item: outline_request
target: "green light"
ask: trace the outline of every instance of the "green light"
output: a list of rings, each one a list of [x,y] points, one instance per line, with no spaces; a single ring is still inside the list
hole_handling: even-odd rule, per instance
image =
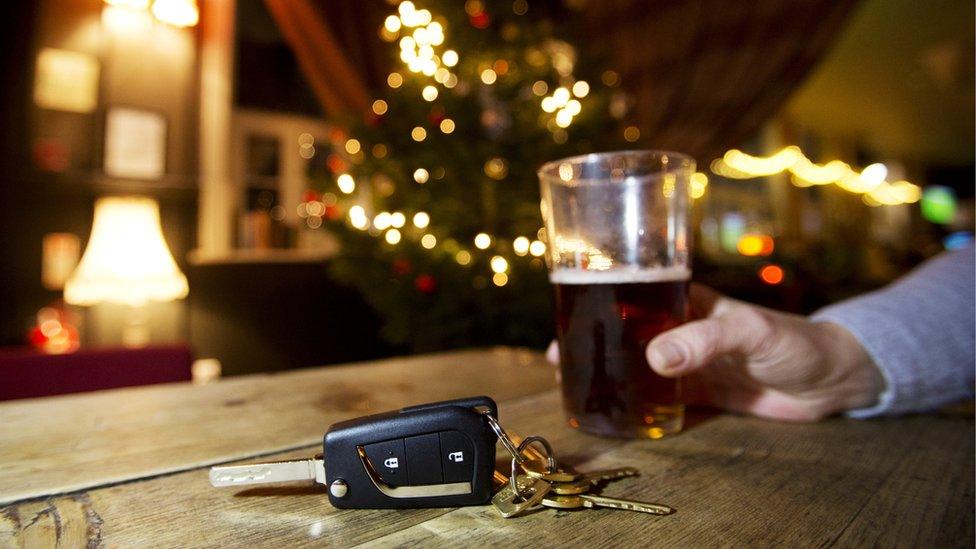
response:
[[[956,210],[956,199],[955,194],[952,189],[942,186],[929,186],[924,191],[920,203],[921,213],[924,218],[932,223],[941,224],[947,224],[954,219]]]

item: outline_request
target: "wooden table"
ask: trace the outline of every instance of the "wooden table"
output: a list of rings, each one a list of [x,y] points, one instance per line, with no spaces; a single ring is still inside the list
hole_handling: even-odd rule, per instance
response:
[[[818,545],[943,546],[974,545],[974,425],[971,416],[925,416],[869,421],[834,419],[814,425],[784,424],[728,415],[709,417],[678,436],[656,441],[599,439],[574,431],[564,424],[551,369],[537,352],[501,348],[415,357],[344,366],[227,379],[212,385],[177,384],[0,403],[0,547],[39,546],[51,547],[373,545],[630,546],[805,546]],[[328,505],[323,486],[300,484],[217,490],[208,484],[208,466],[215,463],[306,457],[316,452],[323,431],[333,421],[410,404],[487,393],[499,401],[502,424],[521,434],[543,433],[553,444],[562,460],[581,469],[632,465],[644,472],[640,477],[615,481],[603,489],[605,494],[667,503],[678,510],[673,516],[656,517],[621,511],[540,511],[517,519],[503,520],[490,506],[447,509],[341,511]]]

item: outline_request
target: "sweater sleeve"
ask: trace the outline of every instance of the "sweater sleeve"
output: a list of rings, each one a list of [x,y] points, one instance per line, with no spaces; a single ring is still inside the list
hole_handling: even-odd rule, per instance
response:
[[[849,417],[863,418],[928,410],[959,400],[973,397],[976,362],[976,281],[974,248],[972,244],[968,248],[942,254],[926,262],[903,278],[880,290],[826,307],[811,316],[812,321],[835,323],[850,331],[867,351],[884,376],[886,386],[876,405],[848,412]]]

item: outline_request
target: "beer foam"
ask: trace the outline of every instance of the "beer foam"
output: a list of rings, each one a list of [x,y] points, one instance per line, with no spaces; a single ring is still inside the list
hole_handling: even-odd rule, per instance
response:
[[[674,267],[636,268],[624,268],[605,270],[589,270],[558,268],[550,272],[549,277],[550,282],[554,284],[579,285],[590,284],[621,284],[688,281],[691,276],[690,268],[683,266],[672,266]]]

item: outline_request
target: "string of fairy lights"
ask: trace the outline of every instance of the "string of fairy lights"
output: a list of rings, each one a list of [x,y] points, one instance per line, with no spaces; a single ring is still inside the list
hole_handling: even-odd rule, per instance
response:
[[[886,182],[887,170],[882,164],[873,164],[858,172],[839,159],[818,165],[809,160],[798,147],[789,146],[767,157],[755,156],[733,149],[710,164],[712,173],[734,179],[747,179],[789,172],[793,183],[800,187],[832,184],[851,192],[861,194],[864,202],[872,206],[905,204],[918,201],[921,195],[920,188],[906,181]],[[409,0],[399,2],[394,14],[388,15],[379,31],[380,38],[388,42],[398,41],[400,58],[406,70],[429,82],[421,88],[421,99],[434,103],[443,91],[457,87],[460,79],[454,71],[460,60],[460,53],[447,47],[445,21],[426,9],[419,9]],[[567,136],[566,130],[583,110],[583,101],[591,91],[589,82],[572,78],[576,53],[569,44],[554,42],[546,52],[529,52],[540,57],[548,53],[548,61],[561,77],[557,86],[538,79],[530,88],[539,100],[540,119],[557,143],[565,143]],[[442,253],[452,254],[457,264],[468,267],[473,261],[473,251],[446,236],[443,243],[438,240],[429,213],[423,212],[380,211],[371,216],[366,205],[356,203],[347,210],[346,220],[352,227],[384,239],[389,246],[399,245],[406,236],[427,250],[441,249]],[[480,232],[470,241],[476,251],[492,253],[488,261],[494,285],[500,287],[508,284],[511,261],[502,254],[510,247],[515,256],[541,258],[547,251],[545,229],[539,229],[535,235],[519,235],[504,244],[487,232]],[[321,198],[306,199],[299,207],[299,213],[311,228],[321,227],[323,215],[331,217],[338,198],[332,193],[324,193]],[[509,64],[502,58],[490,63],[481,63],[476,73],[484,86],[492,86],[508,72]],[[489,24],[482,0],[466,0],[465,9],[473,26],[483,28]],[[506,160],[495,156],[484,163],[483,172],[492,179],[501,180],[509,174]],[[706,174],[699,172],[691,176],[687,189],[692,200],[705,196],[709,182]],[[336,177],[337,190],[346,195],[354,195],[358,184],[348,172]],[[443,177],[444,168],[437,168],[433,174],[427,168],[416,168],[411,176],[418,185],[426,184],[433,177]],[[354,160],[363,154],[363,146],[356,138],[343,138],[344,151]],[[449,135],[457,129],[454,120],[445,115],[436,125],[436,130]],[[405,81],[404,74],[395,70],[387,76],[387,85],[394,90],[401,88]],[[303,134],[300,144],[302,157],[309,158],[313,152],[311,135]],[[419,124],[410,131],[411,139],[419,143],[426,140],[429,131]],[[376,116],[386,115],[390,106],[382,99],[376,99],[370,107]],[[614,71],[604,71],[601,81],[610,88],[619,84],[619,77]],[[636,126],[627,126],[622,133],[628,142],[638,141],[641,133]],[[370,151],[377,158],[385,157],[387,149],[384,144],[375,144]],[[513,5],[516,14],[523,15],[528,7],[524,0],[517,0]],[[611,113],[619,119],[623,114],[619,105],[611,104]]]

